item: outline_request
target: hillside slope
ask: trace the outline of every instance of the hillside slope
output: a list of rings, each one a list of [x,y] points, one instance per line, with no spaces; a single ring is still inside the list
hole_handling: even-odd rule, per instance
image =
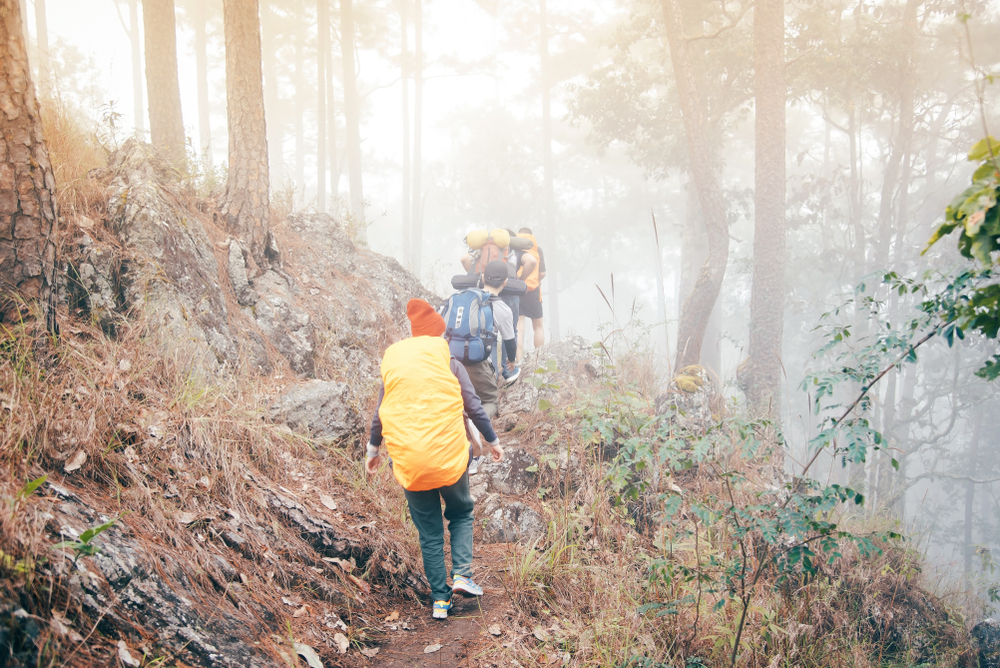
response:
[[[11,510],[0,514],[0,665],[105,666],[442,665],[761,666],[973,665],[973,650],[955,613],[920,587],[918,557],[897,544],[877,542],[867,554],[845,541],[842,557],[810,573],[780,560],[812,524],[770,544],[761,531],[741,531],[743,518],[768,521],[801,502],[799,518],[820,517],[817,493],[783,480],[774,431],[733,414],[698,370],[658,397],[648,359],[600,353],[580,339],[555,342],[530,358],[524,380],[505,392],[498,426],[508,459],[475,477],[477,570],[488,596],[464,603],[446,624],[430,624],[417,540],[400,489],[387,470],[367,479],[361,467],[365,427],[374,403],[381,351],[406,333],[405,304],[412,297],[436,299],[394,261],[358,247],[330,216],[296,214],[275,226],[271,269],[258,276],[244,248],[220,227],[212,204],[178,185],[146,146],[131,141],[92,177],[107,193],[103,206],[67,221],[63,250],[66,263],[62,335],[55,340],[28,324],[3,334],[0,343],[0,492]]]

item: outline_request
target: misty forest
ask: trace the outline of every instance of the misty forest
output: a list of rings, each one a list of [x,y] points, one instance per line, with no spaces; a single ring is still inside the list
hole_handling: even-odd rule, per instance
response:
[[[995,0],[0,0],[0,667],[601,666],[628,668],[1000,667],[1000,139],[1000,3]],[[419,488],[412,478],[452,466],[453,476]]]

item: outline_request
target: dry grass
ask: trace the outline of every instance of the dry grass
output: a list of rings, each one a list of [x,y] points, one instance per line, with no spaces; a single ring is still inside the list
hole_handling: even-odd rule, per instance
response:
[[[96,219],[103,216],[106,195],[102,183],[87,176],[90,171],[106,166],[108,154],[95,128],[84,119],[83,115],[70,108],[58,95],[50,94],[39,101],[42,112],[42,124],[56,183],[60,215],[68,217],[83,215]]]

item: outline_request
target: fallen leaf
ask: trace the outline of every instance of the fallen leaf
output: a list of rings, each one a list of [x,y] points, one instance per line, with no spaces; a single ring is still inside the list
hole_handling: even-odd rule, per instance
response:
[[[350,573],[354,570],[354,566],[351,562],[337,558],[327,557],[323,557],[323,560],[329,563],[333,563],[339,565],[345,572]]]
[[[381,648],[362,648],[360,651],[363,655],[369,658],[374,658],[379,652]]]
[[[367,594],[369,594],[371,590],[370,585],[366,582],[355,576],[350,574],[346,575],[350,581]]]
[[[315,650],[311,646],[296,642],[295,641],[294,646],[296,653],[304,658],[310,668],[324,668],[323,664]]]
[[[326,507],[331,510],[337,510],[337,504],[335,500],[331,497],[327,495],[320,495],[320,502]]]
[[[69,473],[80,469],[87,459],[87,453],[83,450],[78,450],[75,454],[64,466],[64,471]]]
[[[384,620],[386,622],[390,622],[395,621],[399,619],[400,615],[398,611],[393,611],[390,615],[386,616]]]
[[[142,664],[132,656],[125,642],[123,641],[118,641],[117,646],[119,660],[125,665],[127,666],[138,667]]]
[[[429,645],[424,648],[424,653],[426,654],[433,653],[438,651],[442,648],[442,644],[435,644]]]
[[[281,597],[281,601],[286,605],[290,606],[291,607],[298,607],[301,603],[295,602],[287,597]]]
[[[533,634],[539,641],[544,642],[548,639],[548,633],[544,628],[539,626],[534,629]]]
[[[340,654],[345,654],[350,645],[349,641],[346,636],[341,633],[336,633],[334,637],[334,641],[338,647]]]
[[[491,635],[496,636],[502,636],[502,630],[499,624],[493,624],[488,627],[488,631]]]
[[[197,519],[197,514],[190,512],[182,512],[177,515],[178,522],[182,524],[187,525],[194,523]]]
[[[304,605],[294,612],[293,618],[300,618],[308,614],[308,605]]]
[[[353,529],[361,530],[374,528],[376,521],[372,521],[370,522],[364,523],[357,525],[348,525],[348,528]]]
[[[118,367],[120,371],[125,372],[129,371],[131,368],[131,362],[126,359],[122,359],[119,363]]]

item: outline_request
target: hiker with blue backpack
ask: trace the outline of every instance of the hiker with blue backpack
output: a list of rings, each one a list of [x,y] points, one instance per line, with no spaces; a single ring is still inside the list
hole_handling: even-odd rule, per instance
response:
[[[507,262],[496,260],[486,265],[482,275],[482,288],[468,288],[452,295],[442,307],[441,312],[446,324],[444,336],[448,343],[451,355],[464,366],[486,413],[491,419],[497,414],[499,392],[497,366],[498,335],[507,354],[507,371],[515,372],[516,342],[513,315],[509,307],[499,298],[508,280]],[[469,469],[470,476],[476,474],[483,459],[478,438],[473,438],[473,457]]]

